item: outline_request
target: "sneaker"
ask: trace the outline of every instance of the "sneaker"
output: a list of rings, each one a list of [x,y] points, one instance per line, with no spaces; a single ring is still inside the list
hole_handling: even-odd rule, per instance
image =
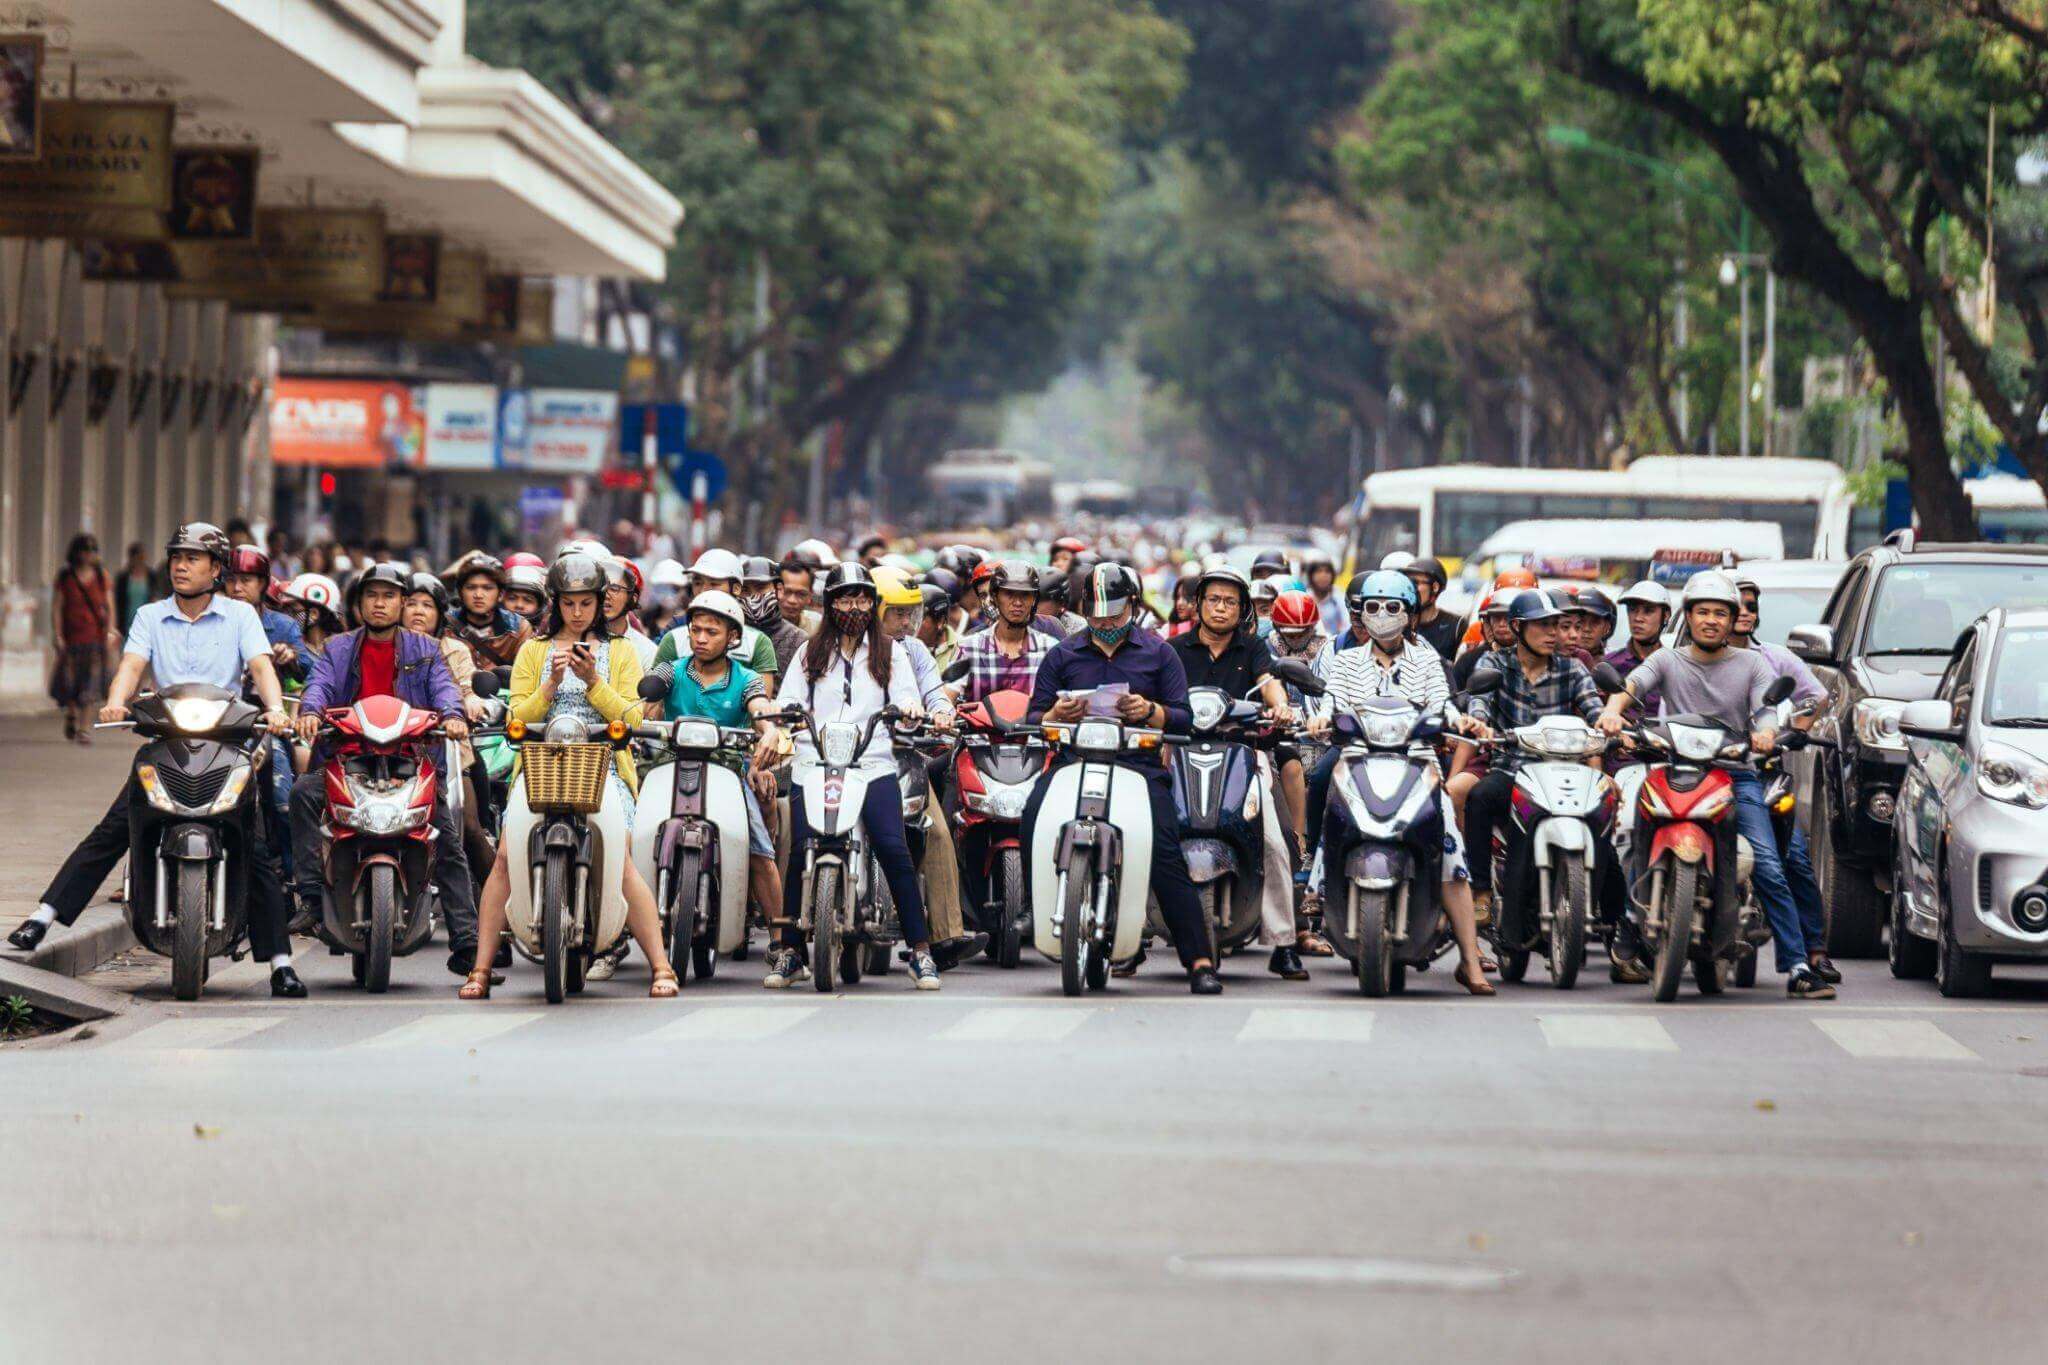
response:
[[[810,980],[810,973],[799,952],[794,948],[780,947],[771,950],[768,955],[769,970],[763,982],[766,989],[782,989]]]
[[[910,956],[909,974],[916,989],[922,991],[937,991],[941,989],[939,970],[930,951],[913,951]]]
[[[1798,964],[1788,977],[1787,992],[1789,997],[1812,1000],[1827,1000],[1836,998],[1836,990],[1816,972],[1805,964]]]
[[[610,980],[615,974],[619,964],[616,958],[609,955],[601,955],[592,960],[586,969],[585,978],[587,982],[601,982]]]

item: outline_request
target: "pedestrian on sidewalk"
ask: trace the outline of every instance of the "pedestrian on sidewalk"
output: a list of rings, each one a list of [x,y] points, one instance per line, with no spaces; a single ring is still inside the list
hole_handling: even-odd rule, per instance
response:
[[[118,631],[124,640],[137,612],[164,590],[141,542],[134,542],[129,546],[123,572],[117,581]]]
[[[86,532],[72,538],[64,562],[54,580],[52,613],[57,649],[50,681],[49,695],[64,713],[65,738],[81,744],[90,744],[91,715],[106,692],[108,651],[120,638],[115,628],[112,584],[101,562],[96,538]]]

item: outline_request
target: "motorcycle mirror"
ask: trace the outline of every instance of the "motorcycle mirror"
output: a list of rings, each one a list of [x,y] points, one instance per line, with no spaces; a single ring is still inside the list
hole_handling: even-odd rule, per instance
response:
[[[952,684],[966,679],[971,671],[971,666],[968,660],[963,658],[957,658],[942,671],[940,681],[945,684]]]
[[[1497,670],[1489,668],[1476,668],[1472,674],[1467,685],[1466,692],[1468,696],[1479,696],[1490,695],[1498,691],[1503,681],[1503,675]]]
[[[1596,665],[1593,671],[1594,680],[1603,693],[1611,694],[1623,690],[1624,680],[1618,669],[1603,660]]]
[[[637,694],[642,701],[653,702],[665,699],[669,690],[658,677],[648,674],[641,677],[636,688]]]
[[[1774,707],[1790,698],[1796,684],[1790,676],[1781,674],[1770,684],[1765,693],[1763,699],[1765,705]]]
[[[471,686],[475,695],[488,700],[495,697],[500,693],[502,684],[500,679],[494,671],[478,670],[472,678]]]
[[[1281,658],[1273,661],[1272,674],[1283,682],[1294,687],[1306,696],[1323,696],[1327,690],[1325,682],[1316,675],[1311,665],[1304,660],[1295,658]]]

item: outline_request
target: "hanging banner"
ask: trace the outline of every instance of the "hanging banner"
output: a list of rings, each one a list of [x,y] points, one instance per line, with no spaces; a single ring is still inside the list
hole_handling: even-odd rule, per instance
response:
[[[382,212],[375,210],[266,208],[257,213],[254,243],[179,243],[175,248],[182,282],[169,290],[172,297],[221,299],[246,306],[279,309],[330,304],[369,304],[375,301],[384,277]]]
[[[40,34],[0,34],[0,161],[36,161],[41,152],[40,88],[44,56],[44,37]]]
[[[420,468],[432,471],[461,470],[489,470],[497,467],[498,421],[498,389],[492,384],[429,383],[425,388],[425,423]]]
[[[379,302],[389,304],[433,304],[437,298],[441,240],[438,235],[426,233],[397,233],[387,235],[385,241],[383,285],[378,294]]]
[[[163,240],[171,195],[172,104],[45,100],[40,105],[40,155],[34,160],[0,159],[0,236]]]
[[[618,397],[614,392],[561,389],[535,389],[525,392],[523,441],[517,449],[508,444],[503,451],[505,465],[543,474],[592,474],[604,467],[616,440]]]
[[[173,150],[173,201],[170,213],[170,235],[177,240],[225,240],[246,242],[255,236],[257,177],[260,152],[252,148],[190,148]]]
[[[414,464],[421,445],[421,422],[408,387],[397,382],[282,378],[276,381],[271,405],[270,438],[274,463],[289,465],[310,465],[331,468],[382,468],[390,464]]]
[[[484,253],[451,248],[439,245],[435,265],[435,299],[431,302],[378,302],[367,304],[320,304],[303,323],[330,332],[399,336],[419,340],[458,340],[470,336],[483,315],[484,283],[487,271]]]

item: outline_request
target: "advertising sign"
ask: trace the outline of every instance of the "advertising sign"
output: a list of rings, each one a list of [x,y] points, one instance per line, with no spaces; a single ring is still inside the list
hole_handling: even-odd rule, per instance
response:
[[[589,474],[598,472],[606,463],[617,439],[618,397],[614,392],[561,389],[533,389],[527,393],[524,448],[516,467],[543,474]],[[508,447],[508,466],[513,452]]]
[[[430,233],[394,233],[385,237],[384,280],[378,299],[384,303],[431,304],[437,298],[441,237]]]
[[[34,161],[40,156],[40,88],[44,57],[44,39],[41,34],[27,33],[0,34],[0,159]]]
[[[238,247],[209,243],[202,249],[182,243],[177,252],[183,283],[171,287],[171,296],[221,299],[256,306],[373,303],[384,282],[384,220],[380,210],[264,209],[257,213],[255,243]]]
[[[180,240],[250,240],[255,233],[255,207],[260,151],[247,148],[185,148],[173,152],[173,200],[170,219],[170,236]]]
[[[425,387],[424,441],[420,468],[431,470],[488,470],[497,467],[498,391],[494,385],[434,383]]]
[[[391,463],[413,464],[422,440],[421,421],[408,386],[382,381],[281,378],[276,381],[271,407],[270,432],[274,463],[288,465],[309,465],[333,468],[381,468]]]
[[[171,140],[174,106],[169,103],[45,100],[41,104],[40,154],[35,160],[0,158],[0,234],[9,236],[159,240],[165,236],[165,218],[171,202]]]

